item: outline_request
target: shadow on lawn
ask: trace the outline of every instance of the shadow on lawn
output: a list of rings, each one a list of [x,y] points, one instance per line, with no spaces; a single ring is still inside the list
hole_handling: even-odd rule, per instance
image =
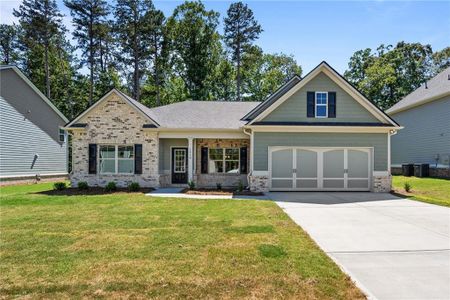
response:
[[[77,188],[69,188],[62,190],[48,190],[35,193],[39,194],[51,196],[72,196],[95,195],[103,195],[124,194],[144,194],[149,193],[155,189],[149,188],[141,188],[139,191],[131,192],[126,188],[119,188],[115,191],[107,191],[103,188],[99,187],[90,187],[86,190],[81,190]]]

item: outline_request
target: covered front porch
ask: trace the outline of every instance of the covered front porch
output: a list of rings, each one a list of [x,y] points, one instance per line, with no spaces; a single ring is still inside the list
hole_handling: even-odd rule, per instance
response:
[[[200,134],[186,137],[179,134],[172,134],[162,133],[159,138],[159,161],[160,187],[187,187],[189,182],[194,182],[196,187],[204,188],[221,186],[224,187],[237,187],[240,183],[244,186],[248,185],[247,174],[248,176],[250,157],[250,138],[244,134],[223,135],[219,138],[212,135]]]

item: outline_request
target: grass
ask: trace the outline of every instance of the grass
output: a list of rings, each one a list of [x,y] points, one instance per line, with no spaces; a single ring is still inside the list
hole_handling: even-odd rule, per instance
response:
[[[80,196],[49,195],[41,192],[52,188],[52,183],[0,188],[1,198],[0,204],[1,230],[0,298],[48,298],[52,299],[77,298],[222,298],[226,299],[243,298],[359,299],[365,297],[351,281],[316,245],[302,229],[295,225],[275,203],[268,201],[200,200],[154,198],[138,193],[126,193]]]
[[[450,180],[446,179],[426,178],[409,177],[401,176],[393,176],[393,187],[396,192],[412,199],[438,205],[450,207]],[[409,193],[404,190],[405,183],[409,183],[411,187],[411,191]]]

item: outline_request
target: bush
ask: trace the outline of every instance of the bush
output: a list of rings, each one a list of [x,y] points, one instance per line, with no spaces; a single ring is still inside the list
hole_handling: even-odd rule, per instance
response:
[[[65,190],[67,188],[67,184],[64,182],[55,182],[53,186],[55,190]]]
[[[138,192],[140,190],[140,186],[138,182],[133,182],[128,185],[128,190],[131,192]]]
[[[412,188],[411,184],[409,182],[405,182],[404,185],[404,189],[406,192],[410,192]]]
[[[87,190],[89,187],[87,182],[85,181],[80,181],[77,186],[79,190]]]
[[[222,188],[222,184],[220,183],[216,183],[217,190],[221,190]]]
[[[243,182],[240,180],[239,179],[238,186],[238,192],[242,192],[244,188]]]
[[[189,181],[188,184],[190,190],[196,189],[195,188],[195,182],[191,181]]]
[[[116,183],[114,182],[108,182],[108,183],[105,187],[105,191],[109,192],[116,191],[117,189]]]

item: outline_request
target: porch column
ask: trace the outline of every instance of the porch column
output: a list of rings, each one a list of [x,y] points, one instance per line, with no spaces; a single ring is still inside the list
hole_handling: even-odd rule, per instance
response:
[[[188,137],[188,182],[194,181],[193,180],[193,168],[194,164],[193,163],[193,139],[192,137]]]

